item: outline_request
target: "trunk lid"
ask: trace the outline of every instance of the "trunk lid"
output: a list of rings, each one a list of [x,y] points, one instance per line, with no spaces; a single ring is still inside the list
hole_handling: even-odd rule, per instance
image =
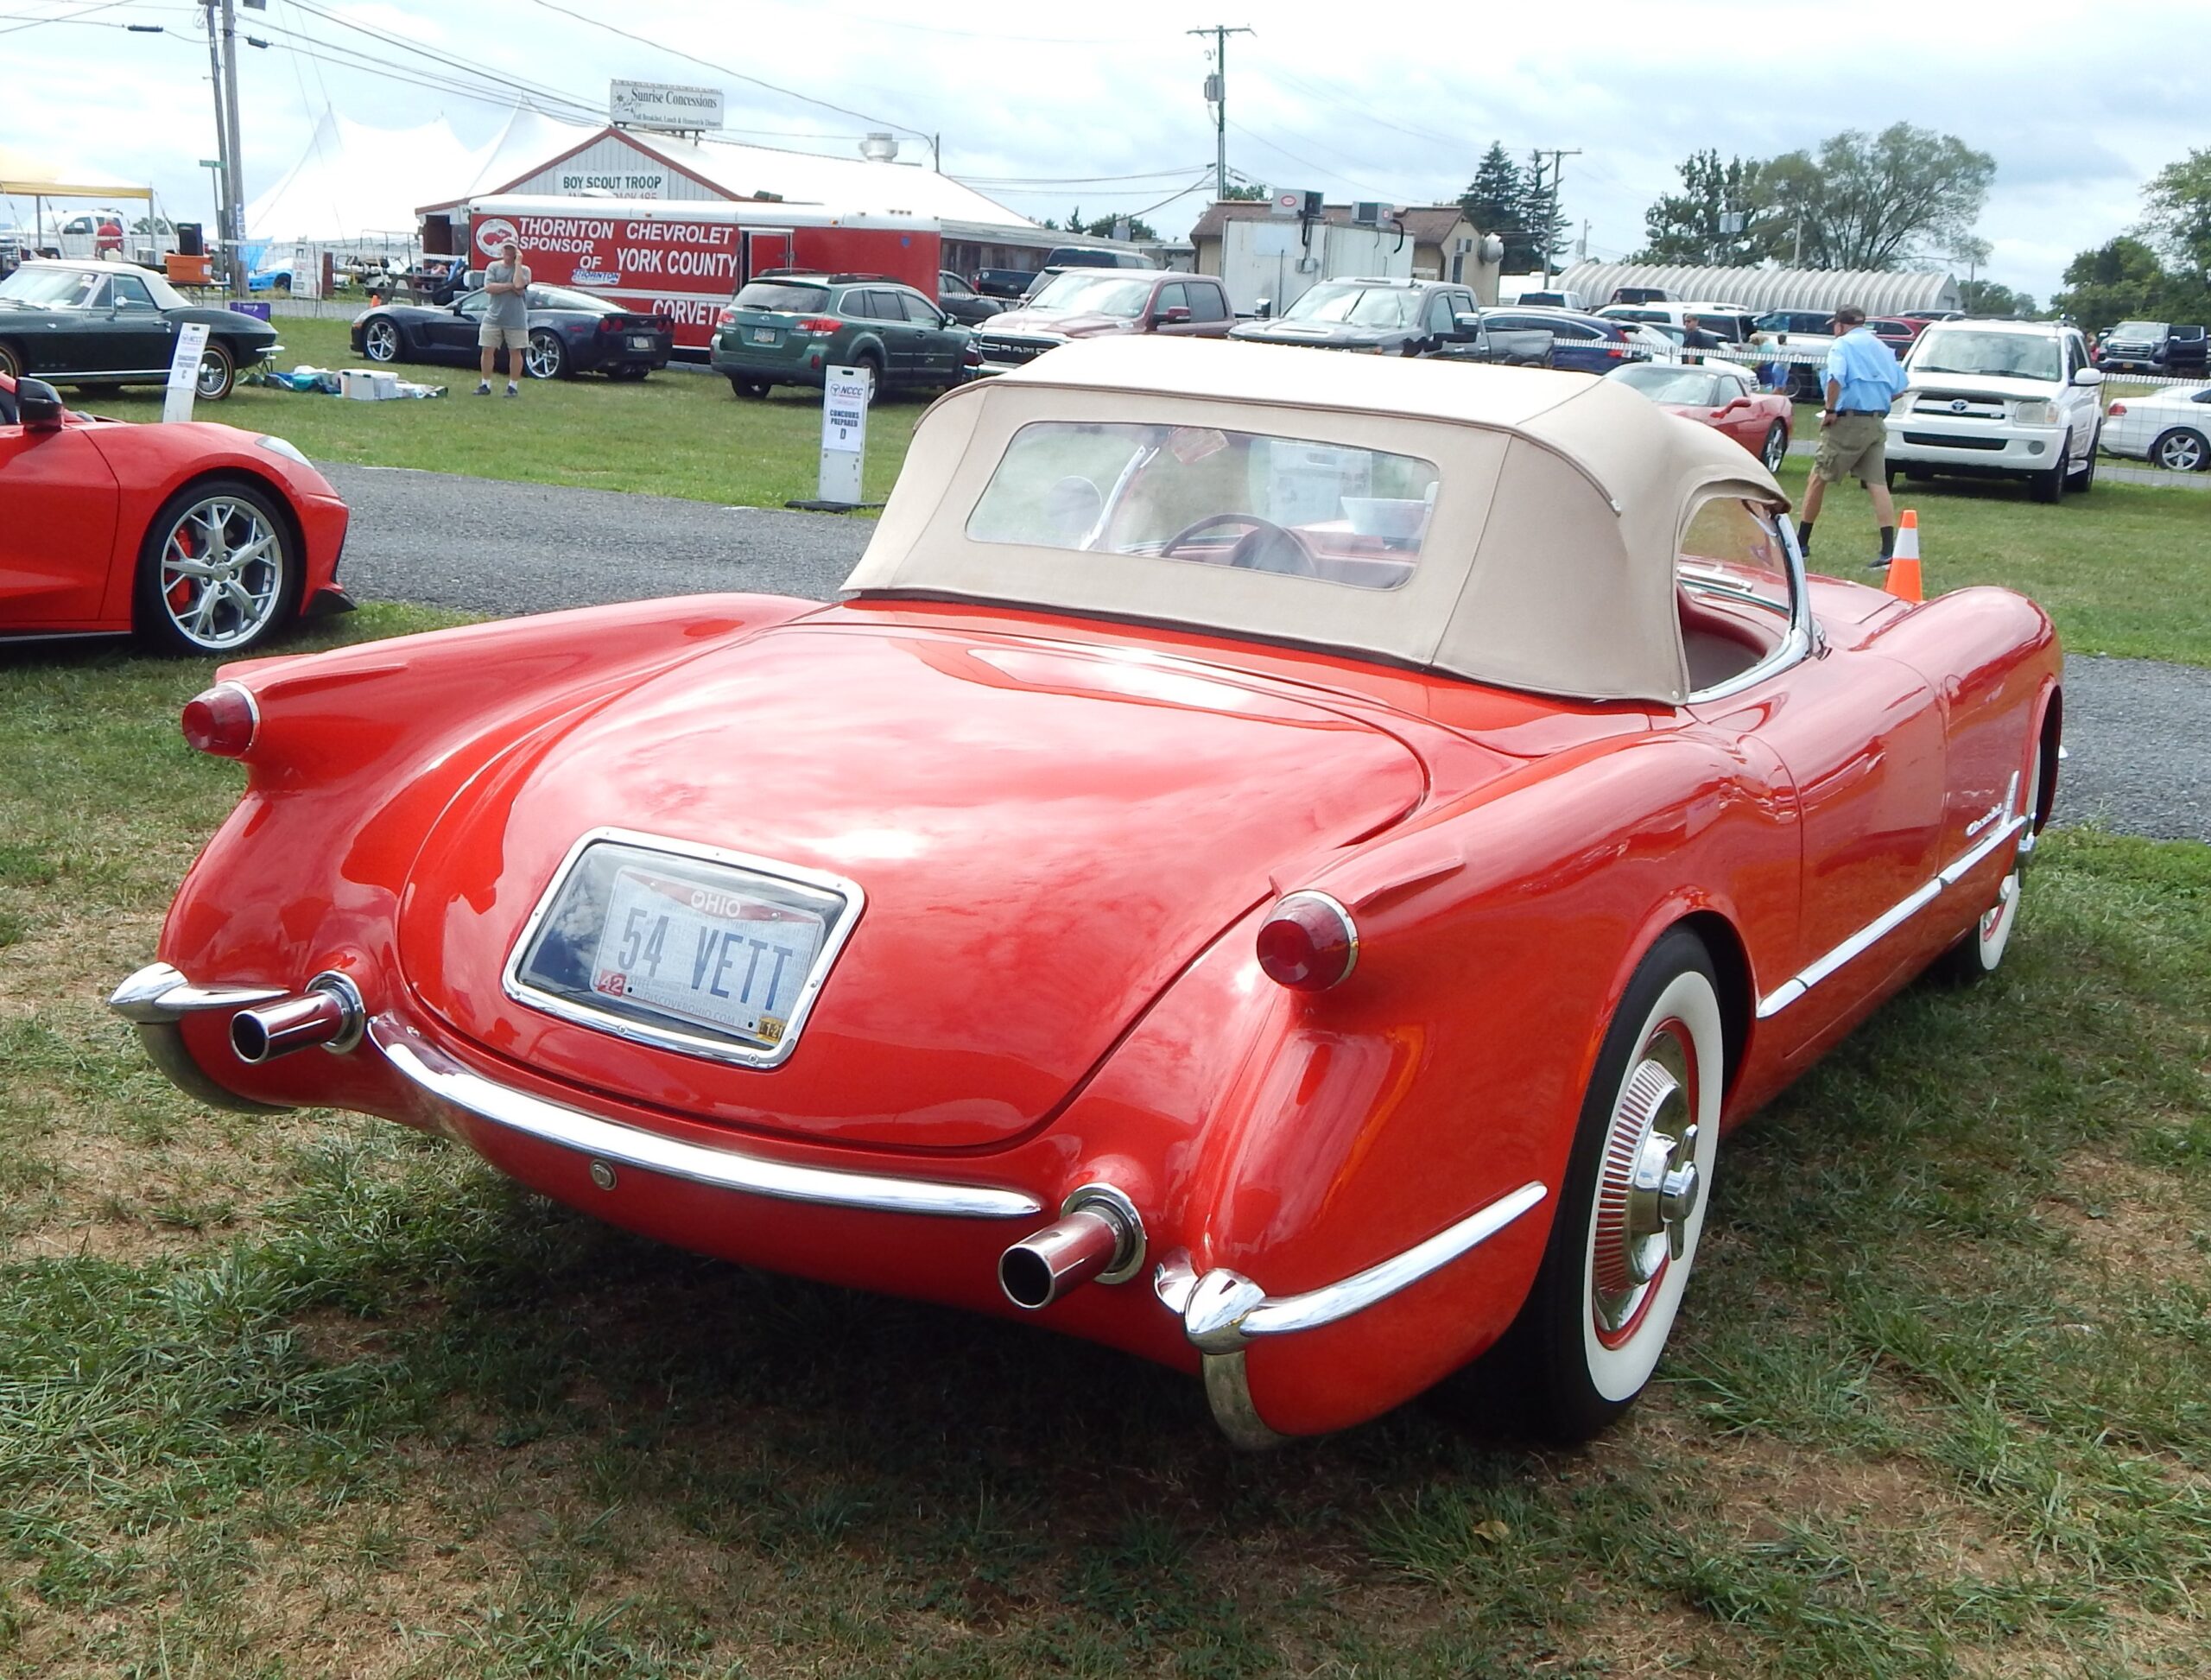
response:
[[[1164,986],[1234,918],[1325,853],[1386,826],[1417,804],[1426,784],[1422,762],[1397,738],[1353,717],[1197,666],[1027,639],[839,621],[833,615],[708,652],[513,752],[444,814],[417,859],[402,906],[399,957],[417,998],[450,1026],[501,1055],[566,1081],[734,1126],[846,1143],[946,1150],[1002,1144],[1048,1119]],[[504,994],[502,968],[565,855],[582,834],[609,826],[842,876],[860,886],[866,902],[781,1066],[733,1067],[555,1017]]]

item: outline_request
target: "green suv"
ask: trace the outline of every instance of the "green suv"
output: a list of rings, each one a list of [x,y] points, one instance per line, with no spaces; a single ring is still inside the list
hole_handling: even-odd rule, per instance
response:
[[[711,348],[711,364],[740,396],[763,396],[776,384],[823,387],[829,366],[868,367],[877,390],[952,386],[967,380],[975,360],[968,333],[915,288],[881,276],[781,273],[748,282],[719,314]]]

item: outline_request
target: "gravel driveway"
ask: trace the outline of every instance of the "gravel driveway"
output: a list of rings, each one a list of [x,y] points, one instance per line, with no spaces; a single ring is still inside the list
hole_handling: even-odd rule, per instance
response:
[[[873,523],[845,517],[713,504],[669,498],[486,480],[404,469],[318,464],[354,509],[343,579],[355,595],[506,614],[673,593],[733,590],[827,598],[833,594],[873,533]],[[2211,670],[2137,660],[2076,656],[2068,663],[2066,731],[2069,753],[2061,780],[2057,816],[2063,821],[2098,821],[2123,834],[2211,841]]]

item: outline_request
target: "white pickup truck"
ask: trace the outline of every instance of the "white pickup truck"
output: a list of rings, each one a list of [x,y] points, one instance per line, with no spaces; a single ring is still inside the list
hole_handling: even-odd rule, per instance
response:
[[[2093,484],[2100,423],[2102,374],[2089,365],[2085,341],[2077,328],[2049,323],[1961,320],[1932,325],[1920,335],[1904,365],[1909,387],[1896,401],[1887,421],[1886,457],[1891,473],[1922,479],[1938,475],[2024,478],[2037,501],[2054,503],[2068,491],[2086,491]]]

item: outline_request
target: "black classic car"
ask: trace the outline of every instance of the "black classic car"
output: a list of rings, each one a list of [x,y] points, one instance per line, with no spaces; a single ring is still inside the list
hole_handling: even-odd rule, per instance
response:
[[[212,400],[229,396],[238,370],[265,362],[281,348],[276,331],[264,321],[224,308],[193,306],[160,275],[130,264],[111,262],[38,259],[27,263],[0,282],[0,373],[85,387],[162,383],[167,379],[181,328],[188,322],[206,322],[210,331],[195,384],[199,397]]]
[[[529,334],[523,364],[531,378],[547,379],[598,371],[617,379],[636,379],[667,365],[673,348],[674,322],[668,315],[626,312],[619,304],[582,292],[546,285],[531,285],[525,295]],[[353,351],[372,363],[434,362],[475,365],[479,359],[478,333],[490,298],[475,289],[447,307],[394,303],[374,307],[355,318],[350,329]]]

